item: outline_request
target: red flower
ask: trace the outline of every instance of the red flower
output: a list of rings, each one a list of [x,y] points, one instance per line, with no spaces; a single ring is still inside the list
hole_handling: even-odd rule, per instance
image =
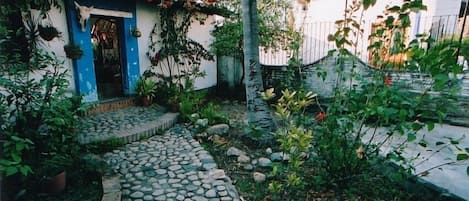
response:
[[[315,116],[316,120],[320,121],[325,119],[327,116],[327,114],[323,112],[319,112],[316,116],[316,118]]]
[[[385,76],[384,80],[384,84],[388,87],[390,87],[392,84],[392,80],[390,76]]]
[[[155,55],[151,58],[151,62],[153,65],[157,65],[160,60],[160,55],[158,51],[156,54],[155,52]]]

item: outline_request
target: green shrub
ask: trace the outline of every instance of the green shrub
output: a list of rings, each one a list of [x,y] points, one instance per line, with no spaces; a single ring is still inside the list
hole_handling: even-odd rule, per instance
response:
[[[210,125],[221,123],[228,123],[229,121],[229,120],[226,115],[220,113],[220,108],[219,106],[212,103],[210,103],[208,104],[200,110],[200,114],[199,112],[201,118],[207,118],[209,122]]]
[[[202,107],[204,100],[206,96],[206,91],[190,91],[185,93],[180,96],[179,110],[181,117],[183,121],[190,121],[190,116],[193,114],[198,112]]]

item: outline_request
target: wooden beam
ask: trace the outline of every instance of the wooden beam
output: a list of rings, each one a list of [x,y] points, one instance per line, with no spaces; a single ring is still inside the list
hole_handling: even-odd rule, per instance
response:
[[[94,8],[93,8],[90,13],[94,15],[112,16],[115,17],[132,18],[133,18],[133,14],[130,12],[121,11],[109,10]]]

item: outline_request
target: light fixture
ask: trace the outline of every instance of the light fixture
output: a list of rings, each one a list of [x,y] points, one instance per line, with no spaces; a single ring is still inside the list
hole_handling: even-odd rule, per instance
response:
[[[133,29],[132,30],[132,26],[130,30],[131,30],[131,35],[138,38],[139,36],[140,38],[142,34],[140,30],[136,27]]]

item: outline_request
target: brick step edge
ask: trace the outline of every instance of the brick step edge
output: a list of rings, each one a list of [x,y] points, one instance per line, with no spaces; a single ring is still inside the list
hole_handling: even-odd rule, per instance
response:
[[[115,110],[137,105],[136,102],[137,100],[134,98],[128,98],[128,99],[116,101],[116,102],[103,103],[94,105],[90,105],[90,108],[86,111],[84,112],[83,116],[87,116],[91,115],[105,112]]]

